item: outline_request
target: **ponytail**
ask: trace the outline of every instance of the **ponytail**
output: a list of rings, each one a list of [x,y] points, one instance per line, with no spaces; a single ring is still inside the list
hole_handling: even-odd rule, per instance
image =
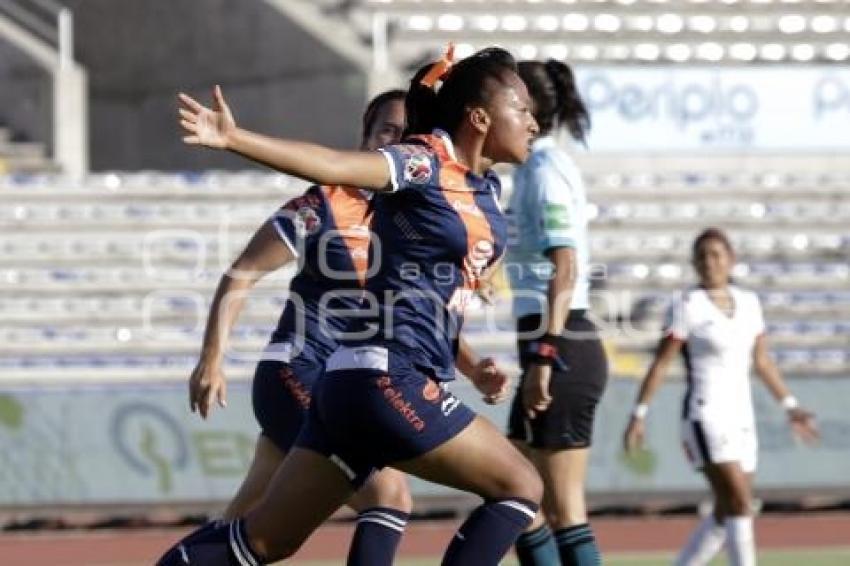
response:
[[[436,63],[430,63],[419,69],[411,81],[405,104],[408,127],[404,135],[429,134],[434,128],[440,128],[453,135],[463,120],[470,107],[488,102],[493,92],[492,83],[500,85],[506,84],[506,72],[516,72],[516,64],[509,52],[499,48],[486,48],[456,63],[444,78],[439,88],[423,85],[422,80]]]
[[[557,94],[558,108],[556,115],[560,126],[566,126],[575,140],[585,143],[586,134],[590,130],[591,122],[589,114],[576,86],[573,72],[567,64],[551,59],[545,63],[546,71],[553,83]]]
[[[437,125],[437,119],[439,111],[437,93],[433,88],[422,84],[422,79],[431,70],[435,63],[429,63],[418,70],[411,80],[405,100],[405,108],[407,124],[403,137],[419,134],[429,134]]]
[[[545,63],[534,61],[526,61],[519,63],[519,74],[525,83],[534,102],[534,114],[543,136],[558,127],[566,127],[575,140],[584,143],[591,124],[589,113],[578,91],[572,71],[565,63],[550,59]]]

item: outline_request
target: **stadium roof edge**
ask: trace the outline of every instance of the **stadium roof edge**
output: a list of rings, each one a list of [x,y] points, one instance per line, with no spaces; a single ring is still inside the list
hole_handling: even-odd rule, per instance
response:
[[[323,14],[317,5],[304,2],[295,3],[290,0],[264,0],[267,4],[281,12],[339,55],[355,64],[368,74],[370,70],[372,58],[371,51],[361,43],[355,33],[350,27],[336,24],[331,34],[328,29],[328,17]]]
[[[8,41],[14,46],[33,59],[32,60],[45,69],[52,72],[58,65],[58,55],[55,49],[26,29],[0,13],[0,39]]]

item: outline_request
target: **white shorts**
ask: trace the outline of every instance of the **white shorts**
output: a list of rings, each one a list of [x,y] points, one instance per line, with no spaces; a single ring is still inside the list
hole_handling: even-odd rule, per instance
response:
[[[743,471],[747,473],[755,472],[757,460],[757,439],[754,423],[727,423],[705,420],[683,420],[682,425],[682,439],[685,452],[689,460],[696,469],[701,469],[708,463],[716,464],[732,462],[739,462]]]

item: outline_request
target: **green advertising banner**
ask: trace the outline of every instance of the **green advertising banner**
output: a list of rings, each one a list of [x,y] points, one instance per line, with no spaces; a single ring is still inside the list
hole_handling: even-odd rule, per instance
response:
[[[189,412],[186,388],[182,384],[147,386],[76,386],[72,388],[6,388],[0,391],[0,505],[151,503],[226,500],[234,493],[252,457],[257,428],[250,405],[250,386],[239,382],[231,384],[227,409],[216,409],[206,422]],[[620,450],[621,436],[635,396],[635,383],[613,381],[598,412],[589,476],[590,491],[605,494],[703,490],[703,481],[686,463],[679,437],[679,419],[683,386],[673,382],[660,390],[648,416],[648,450],[635,459],[625,458]],[[793,381],[792,387],[803,404],[816,412],[823,439],[816,447],[799,446],[792,440],[783,412],[757,384],[754,388],[760,447],[757,485],[762,488],[793,489],[846,488],[850,474],[850,417],[845,406],[850,396],[850,379]],[[509,405],[492,407],[482,404],[468,384],[460,381],[453,387],[458,395],[503,428]],[[415,480],[412,484],[415,495],[446,495],[450,490]]]
[[[252,458],[257,429],[249,403],[248,388],[234,384],[231,409],[216,411],[207,422],[189,412],[185,387],[76,387],[72,389],[22,389],[0,392],[0,505],[18,505],[56,503],[153,503],[230,498]]]

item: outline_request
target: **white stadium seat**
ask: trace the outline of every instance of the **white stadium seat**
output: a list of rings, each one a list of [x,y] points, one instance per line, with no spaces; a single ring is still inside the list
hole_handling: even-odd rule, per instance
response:
[[[79,375],[89,369],[98,376],[161,373],[182,380],[193,365],[211,295],[222,271],[261,221],[305,185],[282,175],[252,172],[166,173],[145,171],[98,173],[80,181],[56,175],[0,176],[0,252],[4,257],[0,277],[0,369],[15,368],[15,375]],[[780,366],[796,375],[840,372],[850,367],[850,352],[841,340],[850,333],[850,268],[846,260],[850,238],[844,226],[850,218],[850,200],[842,197],[850,186],[850,176],[842,172],[762,170],[706,170],[688,167],[660,170],[609,167],[585,172],[591,204],[591,260],[598,264],[593,285],[603,292],[622,293],[622,307],[612,306],[607,316],[640,319],[640,327],[656,332],[671,293],[695,282],[689,259],[692,238],[709,223],[727,227],[738,252],[737,283],[760,291]],[[285,301],[288,275],[277,275],[268,279],[247,303],[234,337],[237,353],[260,351]],[[484,354],[496,354],[514,366],[511,305],[503,300],[495,309],[470,312],[466,330]],[[229,362],[249,377],[252,363],[239,354]]]

